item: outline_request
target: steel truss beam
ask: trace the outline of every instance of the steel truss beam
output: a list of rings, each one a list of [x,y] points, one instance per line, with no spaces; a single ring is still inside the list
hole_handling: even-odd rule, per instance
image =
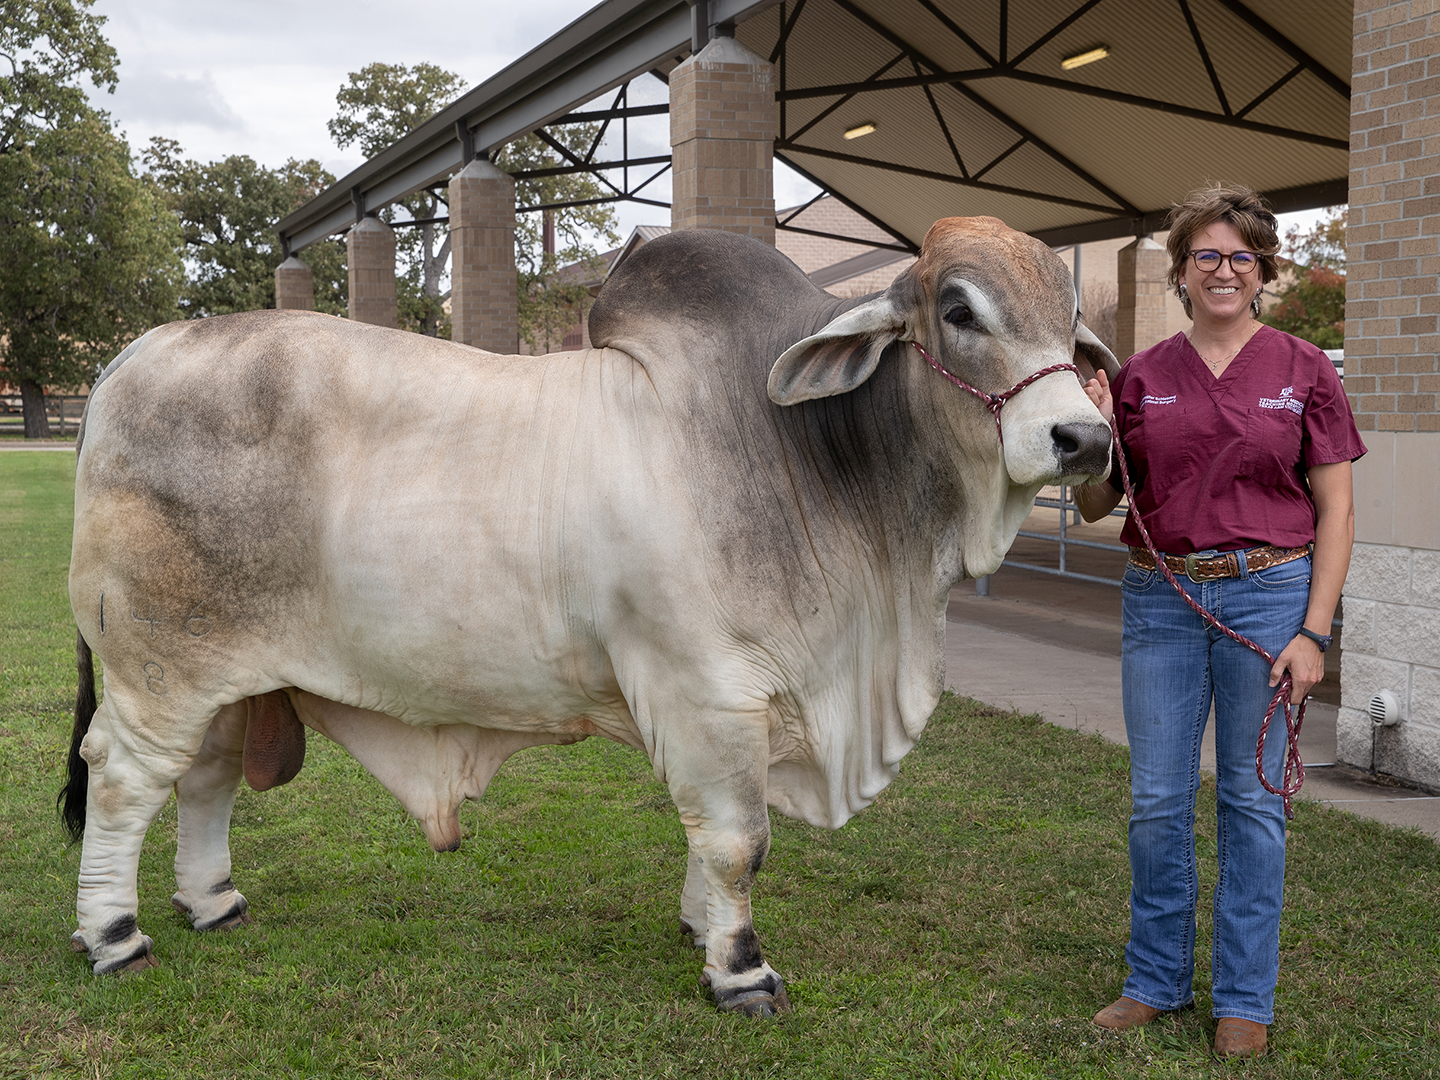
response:
[[[1220,111],[1206,110],[1020,70],[1019,65],[1103,0],[1087,0],[1008,61],[1008,5],[1001,0],[1000,57],[993,56],[930,0],[914,0],[986,63],[985,67],[959,71],[946,71],[907,40],[851,0],[830,0],[901,53],[863,81],[796,88],[785,83],[787,47],[804,2],[787,19],[782,15],[782,29],[771,57],[781,68],[781,84],[777,94],[781,112],[781,131],[777,149],[908,175],[1086,209],[1102,209],[1101,205],[1048,192],[982,183],[981,177],[1026,144],[1033,145],[1095,190],[1114,200],[1113,206],[1103,208],[1109,219],[1098,224],[1115,236],[1116,222],[1148,222],[1153,215],[1138,209],[1063,154],[1048,145],[969,85],[993,79],[1007,79],[1107,100],[1238,129],[1336,149],[1348,149],[1348,140],[1245,119],[1248,114],[1301,73],[1310,71],[1327,87],[1349,100],[1349,86],[1238,1],[1226,8],[1295,61],[1296,65],[1238,110],[1232,109],[1186,0],[1176,0],[1215,93]],[[798,140],[855,95],[922,87],[950,148],[959,175],[951,175],[806,145]],[[1010,128],[1019,136],[1014,144],[973,173],[968,170],[930,89],[947,84]],[[786,127],[785,103],[816,98],[836,99],[794,133]],[[904,58],[911,62],[913,76],[882,77]],[[811,8],[811,18],[824,17]],[[1295,191],[1314,191],[1313,185]]]

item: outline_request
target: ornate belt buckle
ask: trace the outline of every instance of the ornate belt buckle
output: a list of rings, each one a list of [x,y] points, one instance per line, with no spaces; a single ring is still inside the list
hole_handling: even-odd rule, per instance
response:
[[[1203,552],[1193,552],[1185,555],[1185,574],[1194,583],[1204,583],[1211,578],[1198,576],[1200,562],[1212,558],[1219,552],[1212,551]]]

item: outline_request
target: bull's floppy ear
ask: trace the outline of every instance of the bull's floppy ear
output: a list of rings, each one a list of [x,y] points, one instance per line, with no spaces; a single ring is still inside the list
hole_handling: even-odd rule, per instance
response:
[[[1112,383],[1120,370],[1120,364],[1111,352],[1087,326],[1080,322],[1076,328],[1076,336],[1074,362],[1079,369],[1082,382],[1086,382],[1095,377],[1097,370],[1104,370]]]
[[[767,387],[770,399],[781,406],[847,393],[860,386],[873,374],[886,347],[906,333],[905,318],[887,293],[842,314],[817,333],[794,344],[777,359],[769,375]]]

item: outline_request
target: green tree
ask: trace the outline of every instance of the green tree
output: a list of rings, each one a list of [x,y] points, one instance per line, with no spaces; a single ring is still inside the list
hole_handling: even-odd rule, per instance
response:
[[[594,203],[518,214],[516,237],[517,290],[521,334],[531,346],[549,349],[560,342],[568,329],[578,323],[590,298],[588,283],[599,277],[604,267],[590,238],[596,235],[612,246],[619,244],[614,211],[611,204]],[[585,172],[517,180],[517,209],[600,199],[611,193]],[[496,157],[497,166],[511,173],[545,170],[571,165],[554,148],[532,133],[507,144]],[[599,132],[598,123],[562,126],[551,136],[577,158],[584,158]],[[547,218],[554,242],[546,244]]]
[[[278,169],[265,168],[244,154],[205,164],[182,158],[178,142],[155,136],[143,156],[150,180],[176,218],[183,233],[188,274],[179,302],[185,317],[192,318],[275,307],[274,271],[284,257],[274,230],[275,223],[333,183],[335,179],[317,160],[290,160]],[[343,246],[330,240],[307,248],[303,257],[314,273],[316,310],[339,315],[346,311],[346,281]]]
[[[1344,207],[1327,210],[1327,217],[1302,233],[1297,226],[1287,232],[1282,266],[1288,269],[1288,280],[1276,293],[1276,303],[1262,315],[1261,321],[1326,349],[1343,349],[1346,287],[1345,252],[1347,211]]]
[[[104,19],[89,13],[90,0],[5,0],[0,29],[0,91],[0,376],[20,387],[27,438],[49,437],[43,397],[45,386],[73,387],[89,379],[96,365],[155,322],[173,317],[179,280],[178,230],[144,183],[134,174],[128,145],[113,133],[108,116],[91,108],[80,84],[86,76],[98,87],[115,88],[117,57],[100,32]]]
[[[434,116],[464,90],[466,84],[460,76],[428,63],[407,66],[373,63],[348,76],[348,81],[337,94],[338,113],[327,125],[333,140],[342,150],[354,145],[370,159]],[[397,229],[397,301],[401,327],[433,336],[450,336],[441,298],[441,286],[450,252],[449,230],[443,226],[431,223]],[[443,185],[412,194],[398,203],[407,216],[398,217],[392,205],[378,215],[392,225],[408,220],[427,222],[446,215],[448,203]]]
[[[96,367],[153,324],[174,318],[182,271],[179,258],[180,230],[147,185],[133,174],[128,145],[113,134],[105,117],[95,114],[13,144],[0,161],[0,311],[0,374],[21,387],[26,438],[49,438],[43,397],[45,386],[73,388],[92,378]]]
[[[15,145],[27,143],[39,131],[54,130],[88,118],[92,112],[80,83],[87,75],[95,87],[115,91],[117,56],[100,31],[105,19],[87,12],[94,0],[4,0],[0,13],[0,60],[8,65],[8,74],[0,73],[0,154],[8,153]]]

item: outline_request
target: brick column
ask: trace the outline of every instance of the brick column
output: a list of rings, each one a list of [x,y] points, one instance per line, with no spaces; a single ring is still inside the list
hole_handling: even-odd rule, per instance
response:
[[[1434,3],[1356,0],[1354,29],[1344,385],[1369,452],[1355,465],[1356,544],[1343,601],[1342,705],[1337,726],[1338,757],[1360,767],[1373,767],[1424,785],[1440,787],[1440,464],[1440,146],[1440,64]],[[1398,726],[1374,730],[1365,709],[1371,697],[1382,688],[1397,694],[1403,719]]]
[[[398,327],[395,273],[396,244],[393,229],[376,218],[367,216],[350,230],[347,239],[347,253],[349,296],[349,317],[354,320],[394,328]]]
[[[773,144],[778,124],[774,67],[731,38],[719,37],[674,70],[669,81],[672,159],[672,229],[712,228],[741,233],[774,245]]]
[[[291,255],[275,269],[275,308],[280,309],[315,310],[313,275],[310,267],[297,257]]]
[[[483,158],[477,158],[453,177],[449,185],[449,198],[452,268],[451,339],[492,352],[517,353],[519,332],[515,254],[515,185],[510,176]]]
[[[1169,259],[1165,248],[1151,238],[1142,237],[1118,251],[1117,283],[1118,287],[1117,328],[1118,359],[1122,361],[1167,337],[1166,299]]]

